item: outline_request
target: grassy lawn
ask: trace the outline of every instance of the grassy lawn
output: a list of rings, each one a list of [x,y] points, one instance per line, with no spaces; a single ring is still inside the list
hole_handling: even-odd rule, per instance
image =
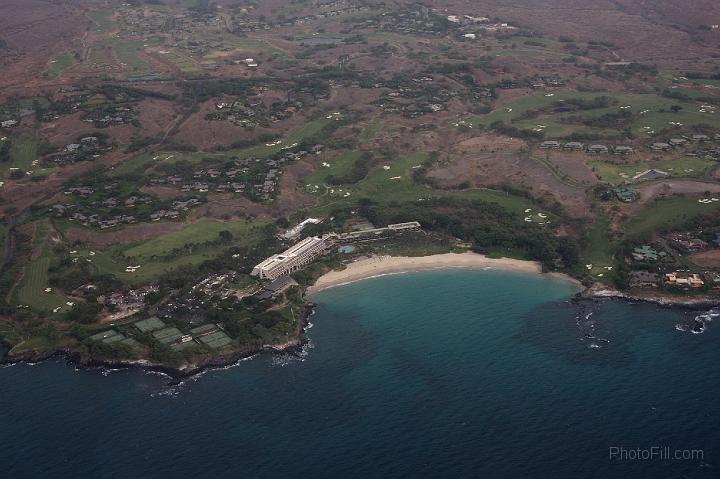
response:
[[[345,203],[350,204],[361,198],[369,198],[379,203],[419,201],[446,196],[465,198],[497,203],[508,210],[519,215],[521,222],[525,209],[533,207],[531,203],[525,199],[502,192],[481,188],[463,191],[447,191],[433,190],[423,185],[416,183],[412,177],[413,167],[421,165],[427,159],[428,154],[424,152],[415,152],[387,163],[378,165],[361,181],[349,187],[309,189],[308,191],[322,197],[320,206],[311,209],[311,214],[325,214],[330,207]]]
[[[657,169],[670,173],[670,177],[701,177],[716,164],[708,160],[696,157],[680,157],[673,160],[645,162],[626,165],[618,165],[605,162],[601,160],[594,160],[589,163],[599,180],[606,182],[612,185],[619,185],[628,182],[632,182],[632,177],[639,173],[651,169]]]
[[[351,151],[342,153],[335,157],[327,160],[326,163],[330,165],[329,167],[319,165],[317,170],[302,180],[307,184],[321,186],[326,183],[328,176],[342,176],[351,171],[355,162],[362,157],[362,152]]]
[[[97,26],[97,30],[102,31],[107,31],[111,30],[114,26],[115,22],[111,18],[114,12],[110,9],[104,9],[100,10],[95,10],[87,13],[87,15]]]
[[[720,203],[703,204],[698,202],[698,198],[672,198],[655,202],[648,205],[634,217],[626,223],[625,227],[626,235],[630,238],[651,234],[656,231],[663,229],[673,229],[681,227],[683,223],[701,214],[711,211],[720,207]]]
[[[595,221],[587,231],[583,239],[582,262],[583,269],[596,277],[601,274],[603,278],[611,277],[613,273],[604,268],[615,264],[614,258],[616,247],[608,237],[610,222],[603,212],[599,212],[596,217]],[[592,265],[591,269],[586,269],[584,265]]]
[[[278,144],[262,144],[242,149],[230,150],[224,153],[182,152],[165,151],[142,154],[130,159],[115,167],[112,171],[112,176],[121,176],[126,174],[141,173],[147,165],[159,163],[174,163],[180,161],[187,161],[193,163],[198,163],[205,159],[217,160],[219,162],[226,161],[231,158],[265,158],[291,148],[286,148],[320,132],[322,128],[334,121],[335,116],[329,119],[324,117],[320,119],[308,122],[292,132]]]
[[[48,280],[48,271],[51,261],[50,255],[47,251],[43,250],[42,254],[38,257],[32,260],[26,265],[23,277],[19,286],[15,294],[15,302],[18,304],[27,305],[33,310],[41,312],[49,313],[55,308],[59,307],[63,309],[68,309],[66,304],[67,298],[53,289],[50,293],[44,291],[49,287]]]
[[[67,69],[73,65],[74,61],[74,57],[70,52],[65,52],[58,55],[55,59],[51,61],[48,69],[46,72],[46,76],[51,79],[57,78],[61,72]]]
[[[11,151],[10,149],[11,163],[0,166],[0,170],[4,174],[10,167],[19,168],[24,171],[29,171],[35,168],[32,164],[38,157],[38,151],[40,144],[40,139],[36,136],[32,134],[23,134],[13,137],[8,137],[11,142]]]
[[[140,71],[147,70],[149,67],[147,63],[138,56],[138,52],[143,48],[144,43],[141,41],[132,41],[128,42],[119,42],[113,44],[113,48],[119,62],[125,65],[134,71]]]
[[[252,223],[242,221],[224,222],[207,219],[202,219],[180,230],[134,245],[113,247],[102,250],[81,249],[74,255],[82,261],[90,260],[99,274],[111,274],[127,284],[140,284],[155,280],[164,274],[185,267],[193,267],[205,261],[216,258],[233,246],[251,246],[257,244],[262,236],[262,228],[266,223],[256,221]],[[227,244],[203,244],[219,239],[219,232],[224,230],[230,231],[233,235],[233,240]],[[127,266],[141,266],[134,272],[126,272]]]
[[[381,118],[375,117],[365,125],[360,135],[360,139],[364,141],[368,141],[374,139],[377,135],[380,129],[381,123]]]
[[[172,51],[162,55],[162,57],[169,61],[179,68],[183,72],[195,71],[199,68],[193,60],[189,57],[185,55]]]
[[[575,92],[566,91],[554,93],[552,97],[540,93],[520,98],[486,115],[472,117],[467,120],[475,127],[482,125],[488,126],[496,121],[509,122],[518,128],[531,129],[540,124],[546,125],[545,132],[547,136],[563,136],[575,129],[591,129],[583,125],[566,124],[560,121],[561,117],[570,115],[591,118],[620,111],[620,107],[631,107],[624,109],[636,115],[630,124],[634,134],[650,136],[649,131],[657,133],[668,128],[675,128],[670,122],[680,123],[687,127],[703,124],[720,127],[720,113],[713,114],[709,109],[701,113],[701,104],[671,99],[654,94],[632,94],[601,92]],[[582,111],[544,114],[532,119],[520,119],[527,111],[551,107],[558,101],[573,99],[590,99],[606,95],[618,104],[612,107]],[[674,104],[683,107],[678,113],[673,113],[670,109]],[[603,132],[593,127],[594,132]]]
[[[199,244],[217,239],[220,231],[226,230],[231,232],[234,237],[233,244],[249,244],[258,239],[256,235],[258,227],[257,222],[253,225],[247,222],[238,221],[234,222],[224,222],[207,219],[201,219],[182,229],[142,243],[124,251],[126,257],[132,259],[149,259],[155,256],[167,255],[174,249],[183,247],[190,244]]]

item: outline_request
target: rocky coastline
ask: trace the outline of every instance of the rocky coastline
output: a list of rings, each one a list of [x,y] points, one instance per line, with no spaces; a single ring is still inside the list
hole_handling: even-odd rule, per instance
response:
[[[34,364],[55,359],[63,361],[67,364],[81,369],[136,369],[144,371],[151,371],[165,374],[174,381],[178,382],[209,370],[226,367],[253,356],[264,353],[275,354],[299,354],[306,342],[304,332],[308,325],[308,319],[315,307],[315,303],[308,303],[303,314],[299,319],[295,334],[288,341],[281,343],[239,348],[216,357],[210,357],[205,360],[176,367],[155,363],[145,359],[111,360],[96,358],[69,349],[50,351],[27,351],[17,354],[10,354],[11,344],[0,342],[0,347],[8,350],[4,353],[0,350],[0,365],[11,365],[19,363]]]

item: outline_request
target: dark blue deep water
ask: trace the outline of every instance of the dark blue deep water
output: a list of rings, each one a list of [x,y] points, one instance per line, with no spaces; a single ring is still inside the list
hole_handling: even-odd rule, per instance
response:
[[[676,324],[693,316],[648,305],[607,302],[593,309],[566,302],[574,287],[554,279],[493,271],[437,271],[385,277],[323,291],[314,298],[318,304],[305,357],[261,355],[229,369],[214,371],[176,387],[168,387],[166,378],[137,371],[79,371],[57,362],[0,368],[0,471],[7,478],[265,478],[288,477],[317,478],[631,478],[720,477],[720,319],[699,336],[674,330]],[[702,460],[610,460],[610,448],[645,449],[655,446],[702,450]]]

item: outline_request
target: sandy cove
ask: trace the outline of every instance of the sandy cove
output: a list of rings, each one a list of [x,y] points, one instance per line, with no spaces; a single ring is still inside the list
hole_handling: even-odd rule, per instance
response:
[[[450,253],[419,257],[374,256],[357,260],[348,264],[345,270],[337,271],[332,271],[319,278],[316,283],[307,289],[307,294],[310,295],[331,287],[389,274],[394,274],[452,268],[481,269],[493,269],[534,274],[542,274],[541,265],[536,262],[505,258],[493,259],[477,253],[466,252],[460,254]],[[555,273],[550,273],[551,276],[572,282],[582,288],[579,282],[567,275]]]

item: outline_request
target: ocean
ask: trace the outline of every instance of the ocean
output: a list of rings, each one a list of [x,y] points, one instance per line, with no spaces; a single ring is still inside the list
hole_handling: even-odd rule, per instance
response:
[[[10,478],[265,478],[288,477],[319,478],[702,478],[717,477],[720,466],[720,369],[720,335],[710,316],[703,335],[675,329],[693,318],[694,314],[647,305],[609,301],[595,305],[571,303],[574,286],[554,278],[497,271],[444,270],[382,277],[322,291],[313,297],[318,306],[308,331],[309,343],[301,354],[261,355],[173,386],[165,377],[136,370],[79,370],[55,360],[35,365],[20,364],[0,369],[0,470]]]

